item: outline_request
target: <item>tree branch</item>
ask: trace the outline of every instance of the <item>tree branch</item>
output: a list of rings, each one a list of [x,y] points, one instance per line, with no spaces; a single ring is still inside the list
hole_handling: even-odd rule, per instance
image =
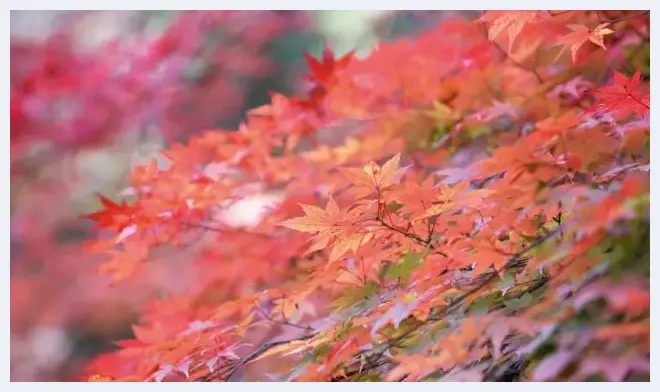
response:
[[[519,259],[560,232],[560,227],[538,238],[522,250],[511,257],[503,267],[490,273],[483,281],[473,288],[453,300],[436,314],[428,318],[426,322],[419,323],[395,338],[391,339],[385,347],[380,352],[376,353],[376,362],[383,356],[385,352],[423,326],[429,321],[438,321],[459,306],[467,298],[471,295],[477,292],[493,281],[501,271],[517,264]],[[231,381],[231,378],[243,367],[248,363],[270,349],[277,346],[297,341],[308,340],[318,335],[316,334],[308,334],[297,338],[277,341],[262,344],[258,349],[254,351],[237,363],[235,367],[227,374],[226,381]],[[427,242],[422,239],[392,226],[391,229],[422,243]],[[546,284],[549,280],[543,279],[532,285],[528,290],[534,291]],[[382,222],[379,217],[378,221],[387,227],[389,224]],[[355,372],[350,375],[354,375],[360,372]]]
[[[389,229],[405,236],[434,251],[434,253],[441,255],[445,257],[449,256],[445,253],[436,249],[436,247],[432,245],[430,235],[428,241],[416,235],[395,226],[387,223],[379,217],[375,220],[383,226]]]
[[[231,381],[232,376],[245,365],[252,360],[274,347],[281,345],[290,343],[296,341],[301,341],[308,340],[316,336],[316,334],[310,334],[299,337],[291,339],[275,341],[267,343],[262,344],[258,349],[254,351],[237,363],[237,365],[228,373],[226,377],[226,381]]]
[[[647,14],[651,12],[649,10],[645,10],[632,15],[623,16],[618,18],[603,21],[603,23],[610,23],[610,24],[619,22],[636,18]]]
[[[436,321],[445,316],[459,306],[467,298],[477,292],[490,283],[496,278],[501,271],[517,263],[520,258],[549,239],[560,233],[560,228],[557,228],[538,238],[524,249],[519,252],[510,258],[505,265],[498,270],[492,272],[478,285],[453,300],[446,306],[440,310],[439,314],[429,317],[429,320]],[[412,327],[407,331],[393,339],[390,342],[383,351],[383,352],[392,347],[399,341],[403,339],[424,325],[426,323],[421,323]]]
[[[314,330],[312,327],[308,326],[301,325],[294,323],[290,322],[285,316],[286,315],[282,314],[283,319],[281,320],[277,320],[273,318],[269,315],[262,309],[255,304],[255,309],[261,313],[266,319],[274,323],[280,323],[288,326],[310,331]]]

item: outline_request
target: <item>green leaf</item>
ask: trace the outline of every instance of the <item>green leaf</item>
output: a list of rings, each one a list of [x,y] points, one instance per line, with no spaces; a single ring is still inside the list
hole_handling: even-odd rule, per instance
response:
[[[349,339],[351,329],[353,325],[352,321],[346,321],[336,327],[335,338],[337,340]]]
[[[316,363],[322,362],[323,358],[329,354],[332,350],[332,347],[327,343],[324,343],[320,344],[314,348],[311,354],[311,362]]]
[[[378,292],[378,285],[374,282],[369,282],[363,286],[351,287],[344,290],[343,294],[333,301],[329,306],[336,311],[341,311],[369,299]]]
[[[480,136],[485,135],[491,132],[491,128],[488,125],[480,124],[479,125],[475,125],[467,127],[461,132],[460,136],[462,140],[466,141],[470,141]]]
[[[470,314],[475,315],[484,315],[488,313],[490,308],[497,300],[501,298],[501,292],[497,292],[480,298],[479,298],[471,304],[469,310]]]
[[[395,203],[391,203],[388,205],[388,209],[393,212],[395,212],[399,210],[399,209],[403,207],[403,204]]]
[[[405,282],[411,275],[413,270],[420,265],[422,258],[422,253],[409,252],[397,263],[391,266],[388,271],[388,275],[392,278],[396,279],[400,279]]]
[[[357,382],[380,382],[382,381],[381,377],[379,373],[375,371],[367,371],[369,372],[360,373],[358,374],[356,379],[354,380]]]
[[[431,143],[432,145],[439,142],[451,129],[450,125],[444,124],[438,124],[438,125],[434,127],[433,131],[431,134]]]
[[[495,287],[499,289],[504,293],[508,290],[515,285],[515,281],[514,277],[511,273],[507,272],[504,275],[503,279],[499,282],[495,283]]]
[[[645,42],[641,44],[631,45],[622,48],[622,52],[625,59],[630,65],[631,68],[636,69],[640,69],[643,77],[648,77],[650,74],[650,42]]]
[[[533,298],[528,292],[519,298],[515,298],[508,300],[504,300],[504,304],[509,310],[515,311],[523,308],[529,305],[533,302]]]

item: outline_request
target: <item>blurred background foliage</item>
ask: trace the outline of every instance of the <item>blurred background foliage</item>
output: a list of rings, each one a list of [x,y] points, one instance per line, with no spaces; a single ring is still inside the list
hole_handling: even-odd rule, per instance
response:
[[[117,201],[127,184],[131,167],[148,162],[162,148],[174,142],[185,142],[191,134],[211,129],[237,130],[247,110],[270,102],[269,93],[300,94],[308,89],[300,76],[307,71],[303,55],[306,51],[318,58],[325,44],[341,55],[354,49],[361,57],[380,42],[420,32],[457,11],[235,11],[173,11],[115,12],[15,11],[11,13],[11,380],[15,381],[47,381],[75,379],[87,359],[112,348],[113,341],[131,336],[131,323],[148,300],[176,288],[178,280],[186,279],[184,267],[154,269],[147,281],[111,288],[96,270],[98,260],[71,250],[93,234],[87,221],[81,216],[99,209],[97,192]]]

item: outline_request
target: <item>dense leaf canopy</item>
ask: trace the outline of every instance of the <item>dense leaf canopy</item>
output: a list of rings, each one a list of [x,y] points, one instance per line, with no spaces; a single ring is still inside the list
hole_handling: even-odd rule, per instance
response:
[[[319,60],[308,56],[310,89],[307,96],[288,97],[272,92],[272,103],[250,111],[246,121],[234,132],[207,131],[163,152],[169,164],[154,162],[134,170],[126,202],[102,198],[105,208],[90,217],[111,234],[86,245],[85,251],[107,256],[102,269],[117,285],[141,275],[143,267],[174,257],[196,277],[151,304],[134,330],[134,338],[118,342],[119,349],[90,363],[91,380],[154,381],[342,381],[645,380],[649,372],[649,14],[642,11],[487,11],[477,20],[453,18],[420,35],[379,45],[367,57],[337,56],[327,49]],[[265,193],[273,199],[256,225],[239,225],[226,219],[226,211],[239,202]]]

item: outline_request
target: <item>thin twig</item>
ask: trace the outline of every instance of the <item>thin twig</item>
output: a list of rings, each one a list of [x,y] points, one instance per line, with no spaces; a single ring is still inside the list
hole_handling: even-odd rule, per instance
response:
[[[294,323],[291,322],[283,315],[282,314],[283,320],[278,320],[274,319],[269,315],[262,309],[255,304],[255,309],[258,311],[268,320],[275,323],[280,323],[293,327],[309,331],[313,330],[313,327],[301,325]]]
[[[300,337],[291,339],[275,341],[267,343],[262,344],[258,349],[254,351],[244,358],[230,371],[226,377],[226,381],[231,381],[232,376],[245,365],[252,360],[274,347],[281,345],[290,343],[296,341],[301,341],[308,340],[316,336],[316,334],[309,334]]]
[[[387,228],[405,236],[434,251],[434,253],[447,257],[449,256],[447,254],[439,250],[432,244],[430,238],[428,241],[418,236],[407,231],[390,224],[386,223],[385,221],[379,218],[375,220],[383,226]]]
[[[553,237],[561,231],[557,228],[538,238],[524,249],[519,252],[510,258],[506,264],[498,270],[491,272],[489,276],[485,279],[480,284],[451,301],[448,305],[441,309],[439,314],[432,316],[435,320],[439,317],[443,317],[452,311],[458,306],[467,298],[480,290],[495,279],[501,271],[517,263],[520,258],[549,239]],[[399,341],[403,339],[424,325],[426,323],[421,323],[414,326],[394,339],[386,347],[383,352],[390,348]]]
[[[538,238],[524,249],[519,252],[510,258],[508,262],[499,270],[494,271],[477,286],[453,300],[437,314],[429,317],[427,321],[436,321],[445,316],[452,311],[471,295],[477,292],[495,279],[501,270],[516,264],[520,258],[561,231],[558,228]],[[271,342],[263,344],[256,350],[241,360],[227,375],[226,381],[230,381],[234,374],[246,364],[268,350],[274,347],[296,341],[308,340],[318,335],[316,334],[310,334],[297,338]],[[386,351],[427,323],[419,323],[395,338],[391,339],[384,349],[375,354],[377,359],[382,357]],[[539,288],[547,282],[547,280],[543,280],[532,286],[534,291]],[[403,232],[403,235],[410,234]],[[418,240],[425,241],[420,238]]]
[[[645,10],[632,15],[623,16],[618,18],[603,21],[603,23],[610,23],[610,24],[619,22],[636,18],[647,14],[651,11]]]
[[[554,13],[550,10],[549,12],[548,10],[548,14],[552,17],[558,16],[564,14],[571,12],[574,12],[574,10],[567,10],[559,11]]]
[[[228,234],[236,234],[253,235],[258,237],[267,238],[275,238],[263,233],[253,232],[245,230],[232,228],[226,229],[219,227],[211,226],[205,223],[201,222],[181,221],[183,222],[178,222],[188,227],[202,229],[206,231]]]
[[[481,23],[481,28],[490,44],[498,50],[505,58],[509,60],[513,63],[518,67],[524,70],[533,74],[539,83],[544,83],[544,80],[538,72],[534,69],[530,69],[526,67],[515,59],[509,55],[509,53],[505,50],[495,41],[491,41],[488,37],[488,31],[485,23]]]

